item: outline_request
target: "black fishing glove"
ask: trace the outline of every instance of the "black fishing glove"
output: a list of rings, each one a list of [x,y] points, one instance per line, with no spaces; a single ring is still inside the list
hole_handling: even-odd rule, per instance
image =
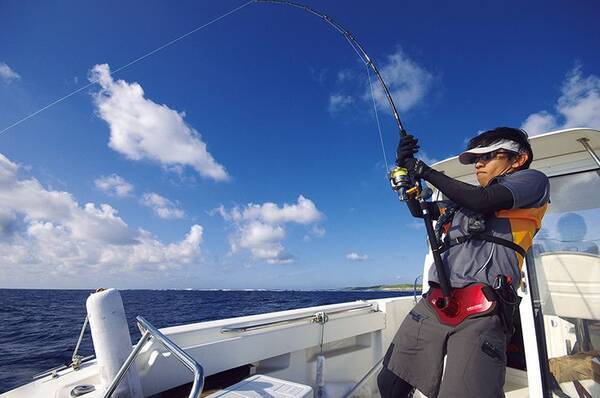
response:
[[[414,154],[418,152],[419,148],[418,141],[414,136],[410,135],[405,136],[401,138],[397,148],[397,153],[396,162],[397,166],[401,167],[406,168],[406,163],[408,159],[414,159]]]
[[[408,171],[410,176],[414,178],[421,178],[425,177],[431,169],[430,167],[420,160],[413,157],[405,160],[404,166]]]

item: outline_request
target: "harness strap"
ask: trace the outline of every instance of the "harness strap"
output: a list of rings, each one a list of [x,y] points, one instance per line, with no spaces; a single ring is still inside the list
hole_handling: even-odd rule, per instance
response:
[[[475,240],[481,240],[499,244],[514,250],[518,253],[523,257],[525,257],[527,252],[524,248],[517,244],[509,240],[485,234],[469,234],[453,239],[445,239],[441,249],[441,253],[442,253],[448,250],[452,247],[457,245],[462,244],[472,239]]]

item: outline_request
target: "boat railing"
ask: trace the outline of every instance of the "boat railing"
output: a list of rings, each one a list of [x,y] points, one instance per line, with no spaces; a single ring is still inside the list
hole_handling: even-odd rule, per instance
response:
[[[123,378],[142,349],[149,340],[153,339],[158,342],[169,351],[187,368],[193,373],[194,377],[193,383],[188,398],[200,398],[204,383],[204,372],[203,367],[188,354],[162,333],[142,317],[139,316],[136,318],[139,330],[142,332],[142,336],[132,351],[123,364],[109,387],[102,398],[108,398],[112,395]]]
[[[374,304],[365,302],[358,305],[324,311],[320,311],[314,314],[308,314],[265,322],[247,324],[235,326],[230,326],[221,328],[221,333],[240,333],[282,325],[308,321],[311,323],[320,323],[320,319],[323,315],[327,316],[341,313],[354,311],[364,309],[371,309],[372,311],[376,311]]]
[[[60,372],[69,368],[72,367],[72,363],[67,365],[60,365],[58,366],[34,375],[31,379],[36,380],[43,378],[50,375],[53,379],[59,377],[59,372]],[[95,358],[95,355],[92,355],[80,358],[79,363],[81,364]]]
[[[77,372],[80,368],[82,363],[91,359],[95,358],[95,355],[87,356],[86,357],[79,355],[79,351],[87,326],[89,322],[89,318],[90,317],[86,316],[77,341],[74,351],[72,355],[72,360],[71,364],[58,366],[40,373],[33,376],[33,379],[36,380],[50,375],[50,376],[54,378],[58,377],[58,372],[67,369],[71,367]]]
[[[413,286],[413,299],[415,304],[417,304],[418,300],[417,295],[417,291],[421,292],[422,289],[417,289],[417,287],[419,283],[420,280],[422,284],[422,279],[423,275],[419,275],[415,278]]]

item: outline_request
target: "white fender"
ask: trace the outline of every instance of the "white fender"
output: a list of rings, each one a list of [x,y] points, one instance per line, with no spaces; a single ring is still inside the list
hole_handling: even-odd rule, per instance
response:
[[[325,375],[324,374],[324,367],[325,359],[324,355],[321,354],[316,357],[316,372],[317,398],[323,398],[327,395],[324,394],[324,384],[325,386],[324,379]]]
[[[119,291],[115,289],[108,289],[90,295],[86,303],[94,349],[101,376],[101,388],[105,391],[109,387],[125,360],[132,350],[132,344],[122,301]],[[125,375],[112,397],[117,398],[143,398],[143,394],[135,363],[134,362],[126,375]]]

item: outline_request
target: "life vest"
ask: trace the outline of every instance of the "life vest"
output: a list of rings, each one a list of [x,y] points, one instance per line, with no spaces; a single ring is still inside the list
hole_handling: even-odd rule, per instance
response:
[[[435,313],[441,323],[451,326],[456,326],[466,319],[495,313],[499,307],[498,296],[492,287],[484,283],[478,282],[459,288],[452,288],[449,300],[445,298],[440,288],[434,285],[425,296],[426,300]],[[525,258],[527,251],[521,246],[509,240],[480,232],[471,232],[467,234],[450,240],[447,234],[441,241],[440,254],[455,246],[474,240],[486,241],[510,248]],[[435,232],[439,241],[442,229],[446,229],[451,224],[454,213],[457,208],[452,208],[444,217],[439,229]]]

